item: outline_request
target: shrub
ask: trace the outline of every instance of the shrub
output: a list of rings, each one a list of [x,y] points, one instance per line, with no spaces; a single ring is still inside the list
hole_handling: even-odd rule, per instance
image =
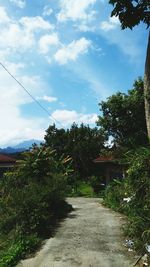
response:
[[[79,180],[81,181],[77,181],[75,185],[75,186],[72,187],[70,192],[69,192],[68,196],[73,197],[94,197],[95,195],[93,191],[93,189],[90,184],[89,184],[86,182]]]
[[[113,184],[107,187],[105,193],[104,202],[110,207],[116,210],[124,212],[129,217],[129,222],[126,228],[126,232],[129,236],[135,240],[135,244],[139,249],[144,249],[146,244],[150,244],[150,220],[149,216],[150,212],[150,148],[146,148],[142,147],[135,151],[131,151],[127,152],[125,157],[125,161],[128,165],[127,176],[125,180],[121,182],[119,181],[114,181]]]
[[[3,267],[8,267],[15,266],[20,258],[25,256],[27,254],[25,253],[30,253],[38,246],[40,239],[35,235],[30,235],[32,236],[21,237],[16,240],[12,243],[7,251],[8,252],[4,252],[0,259],[0,266]]]
[[[55,155],[55,151],[48,148],[34,146],[31,151],[24,154],[24,160],[19,161],[13,172],[6,173],[0,183],[1,200],[0,201],[0,232],[4,235],[13,235],[15,242],[12,249],[12,253],[7,252],[3,260],[7,259],[7,263],[10,262],[10,266],[13,261],[22,254],[25,249],[26,245],[30,239],[28,239],[24,242],[18,241],[18,236],[32,236],[36,235],[39,238],[44,237],[48,234],[50,235],[54,226],[59,218],[63,216],[70,207],[67,206],[64,200],[67,192],[67,179],[70,172],[70,168],[69,164],[70,160],[69,158],[64,158],[56,159]]]
[[[94,175],[89,178],[89,182],[93,189],[95,194],[97,194],[101,192],[105,189],[105,185],[103,180],[105,180],[101,177],[95,176]]]
[[[141,148],[139,149],[133,153],[132,152],[128,152],[127,157],[128,163],[129,161],[128,176],[128,182],[131,193],[133,196],[130,202],[129,203],[130,211],[131,209],[130,216],[130,222],[128,226],[128,230],[130,234],[133,238],[136,237],[138,241],[139,240],[140,240],[144,243],[150,243],[150,235],[146,234],[150,231],[150,216],[149,218],[150,210],[150,148]]]
[[[104,201],[106,205],[114,209],[115,210],[119,211],[121,208],[122,198],[123,200],[124,194],[124,186],[123,181],[114,180],[114,181],[109,184],[106,188],[104,194]]]

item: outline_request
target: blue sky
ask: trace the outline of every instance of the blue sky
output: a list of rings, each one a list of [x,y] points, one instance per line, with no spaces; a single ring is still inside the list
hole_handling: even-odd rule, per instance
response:
[[[99,113],[98,103],[105,99],[109,96],[118,91],[125,92],[132,87],[134,80],[139,76],[143,76],[148,32],[145,25],[140,25],[132,30],[121,30],[119,20],[115,17],[111,18],[110,15],[112,8],[106,0],[5,0],[0,0],[0,60],[8,69],[50,113],[53,116],[49,118],[17,84],[0,66],[0,123],[1,127],[0,134],[0,147],[16,144],[23,140],[34,139],[43,139],[45,132],[49,125],[58,120],[62,125],[56,124],[59,127],[68,127],[74,122],[79,123],[83,122],[89,124],[93,127]]]

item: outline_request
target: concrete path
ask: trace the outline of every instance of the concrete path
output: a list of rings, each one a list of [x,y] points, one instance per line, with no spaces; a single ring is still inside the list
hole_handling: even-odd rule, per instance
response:
[[[36,255],[34,258],[25,260],[19,263],[18,267],[79,267],[77,266],[86,267],[131,267],[135,260],[131,252],[128,252],[126,248],[123,245],[123,239],[121,227],[124,224],[120,214],[114,212],[102,206],[100,199],[86,198],[69,198],[68,202],[73,205],[75,210],[63,221],[57,231],[55,237],[48,240],[40,251]]]

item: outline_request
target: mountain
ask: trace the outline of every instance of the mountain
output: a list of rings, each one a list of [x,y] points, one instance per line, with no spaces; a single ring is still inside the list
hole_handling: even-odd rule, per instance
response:
[[[7,148],[2,148],[4,149],[0,148],[0,154],[11,154],[21,152],[26,150],[22,148],[23,149],[16,149],[12,147],[5,147]]]
[[[0,149],[0,153],[5,154],[11,154],[15,153],[22,152],[29,149],[34,144],[40,145],[43,141],[32,139],[30,140],[24,141],[20,143],[17,145],[11,147],[7,147],[2,149],[1,147]]]
[[[24,141],[15,146],[12,147],[15,149],[24,149],[25,150],[30,148],[30,146],[31,148],[33,144],[39,145],[43,142],[42,141],[33,139],[25,141]]]

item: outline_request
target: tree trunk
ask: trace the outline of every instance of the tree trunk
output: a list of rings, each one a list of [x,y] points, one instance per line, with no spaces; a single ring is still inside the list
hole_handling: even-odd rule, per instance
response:
[[[150,33],[149,31],[148,44],[147,49],[147,53],[145,65],[144,83],[144,88],[145,104],[145,112],[146,120],[147,130],[149,142],[150,144]]]

